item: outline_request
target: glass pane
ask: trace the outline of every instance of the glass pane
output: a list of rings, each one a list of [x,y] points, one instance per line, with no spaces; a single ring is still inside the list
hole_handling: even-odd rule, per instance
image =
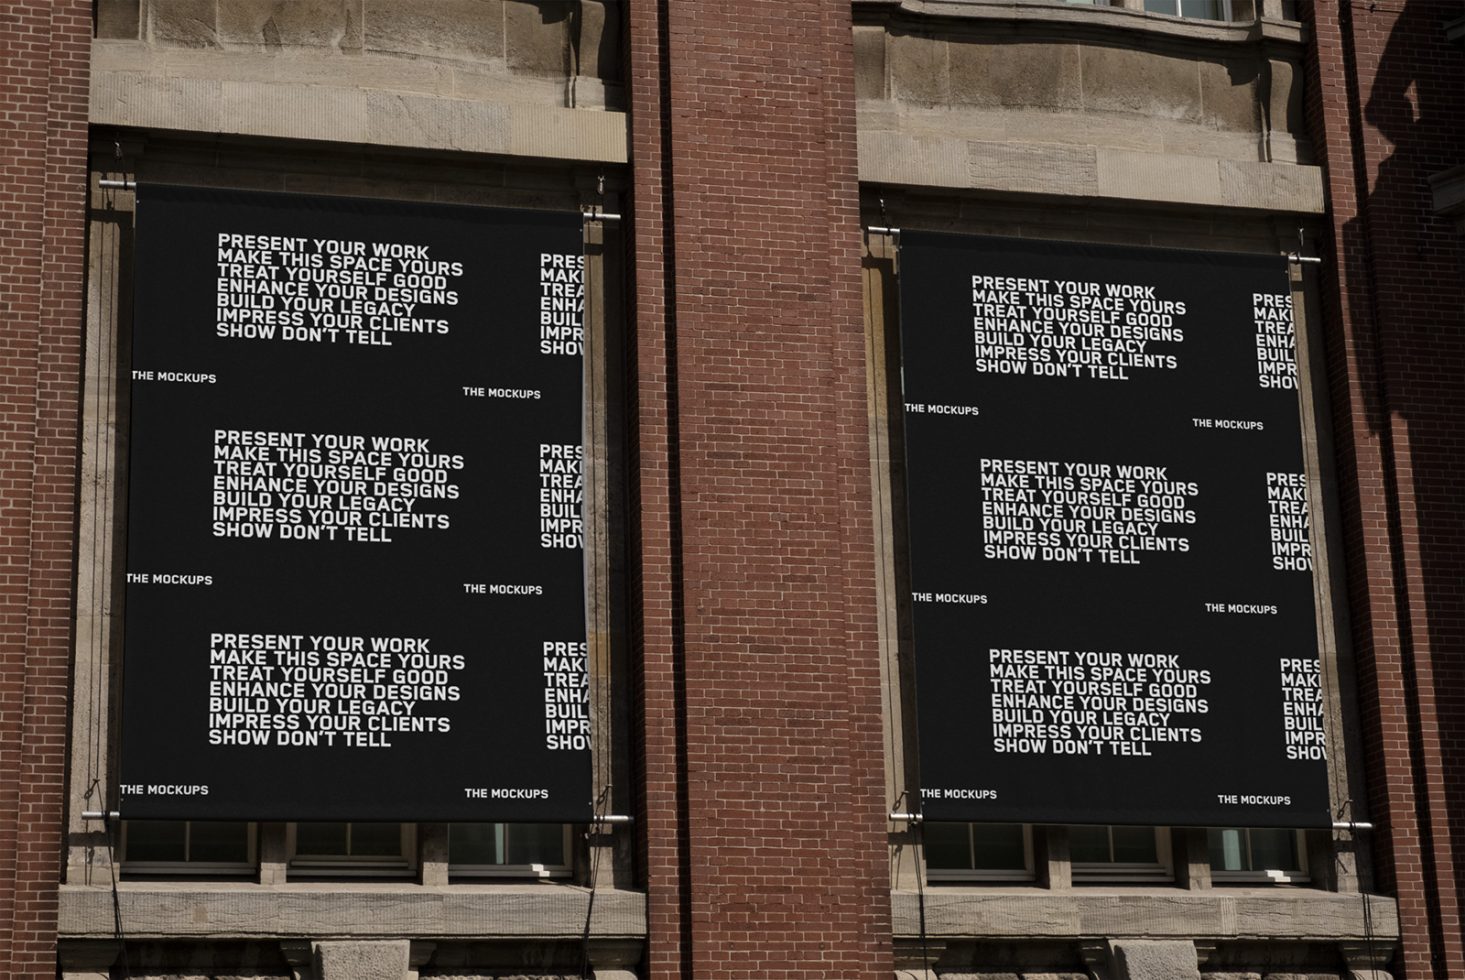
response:
[[[1208,834],[1208,845],[1211,867],[1216,870],[1247,870],[1243,860],[1244,850],[1241,830],[1233,829],[1209,829]]]
[[[242,822],[227,822],[195,821],[190,824],[189,849],[189,860],[197,862],[226,863],[240,863],[249,861],[249,824]]]
[[[1112,861],[1109,836],[1109,826],[1070,826],[1069,831],[1071,861],[1078,863],[1108,863]]]
[[[968,870],[972,868],[970,845],[970,825],[954,823],[932,823],[923,824],[924,852],[928,868]]]
[[[351,827],[350,852],[353,857],[400,857],[402,853],[401,831],[403,826],[399,823],[352,823]]]
[[[565,864],[563,824],[516,824],[506,826],[508,864],[515,865],[540,864]]]
[[[1222,0],[1181,0],[1181,16],[1185,17],[1212,20],[1225,20],[1226,16]]]
[[[1113,859],[1116,863],[1134,863],[1159,864],[1156,848],[1156,831],[1149,827],[1112,827]]]
[[[296,829],[296,854],[308,856],[347,856],[347,823],[298,823]]]
[[[1165,14],[1173,16],[1178,14],[1177,0],[1145,0],[1144,5],[1145,12]]]
[[[1297,853],[1295,832],[1287,829],[1252,829],[1247,832],[1249,836],[1253,870],[1297,870],[1300,865]]]
[[[972,866],[979,870],[1025,870],[1027,865],[1022,824],[974,824],[972,828]]]
[[[152,862],[156,861],[181,862],[187,860],[186,845],[187,822],[181,821],[128,820],[126,826],[126,860],[132,862]]]
[[[503,863],[502,825],[491,823],[461,823],[449,825],[449,863],[461,865],[487,865]]]

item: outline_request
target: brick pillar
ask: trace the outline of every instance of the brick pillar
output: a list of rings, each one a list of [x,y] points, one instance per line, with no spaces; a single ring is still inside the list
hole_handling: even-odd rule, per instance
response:
[[[56,976],[56,902],[61,863],[72,594],[72,562],[81,367],[82,293],[91,4],[82,0],[13,0],[0,13],[0,277],[0,543],[0,883],[0,975],[19,978]]]
[[[1399,897],[1403,975],[1412,980],[1456,976],[1464,959],[1459,912],[1465,846],[1458,820],[1465,800],[1465,555],[1465,525],[1459,500],[1465,475],[1465,255],[1451,221],[1433,214],[1427,177],[1461,161],[1461,132],[1465,130],[1465,51],[1445,39],[1444,20],[1465,13],[1465,3],[1301,5],[1312,26],[1308,120],[1327,173],[1331,240],[1326,251],[1325,324],[1345,525],[1348,592],[1359,659],[1360,689],[1380,885]]]
[[[872,522],[861,307],[852,44],[849,4],[840,0],[631,1],[629,19],[634,213],[631,225],[634,318],[638,576],[632,601],[639,619],[643,797],[640,816],[650,907],[652,977],[890,977],[891,961]]]

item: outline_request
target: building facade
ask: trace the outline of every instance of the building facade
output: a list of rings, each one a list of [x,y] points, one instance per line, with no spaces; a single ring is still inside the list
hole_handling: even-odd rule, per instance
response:
[[[1160,978],[1442,978],[1463,975],[1460,721],[1465,715],[1465,566],[1458,490],[1465,467],[1465,6],[1455,0],[1397,2],[874,0],[715,3],[630,0],[20,0],[4,9],[5,239],[4,637],[0,657],[0,961],[13,977],[725,977]],[[137,196],[150,184],[598,214],[584,223],[589,677],[598,821],[590,825],[138,821],[117,810]],[[1334,829],[921,823],[919,808],[900,336],[899,230],[1321,259],[1292,269]]]

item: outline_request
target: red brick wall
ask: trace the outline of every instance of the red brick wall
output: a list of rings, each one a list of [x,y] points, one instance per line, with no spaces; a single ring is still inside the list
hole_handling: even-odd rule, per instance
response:
[[[1446,41],[1442,23],[1465,12],[1459,0],[1303,5],[1315,34],[1308,99],[1310,123],[1326,167],[1330,207],[1325,320],[1345,519],[1348,590],[1360,667],[1360,690],[1380,885],[1398,894],[1404,945],[1399,964],[1408,980],[1459,975],[1465,960],[1459,915],[1465,874],[1465,502],[1465,252],[1451,222],[1432,215],[1428,176],[1465,160],[1465,51]]]
[[[61,861],[80,389],[88,89],[92,5],[84,0],[12,0],[0,12],[0,270],[0,368],[0,665],[0,976],[55,977],[56,900]]]
[[[631,1],[629,23],[634,195],[633,252],[640,572],[633,598],[640,620],[644,792],[641,813],[652,931],[652,977],[850,978],[891,974],[872,520],[864,379],[851,28],[844,0]]]

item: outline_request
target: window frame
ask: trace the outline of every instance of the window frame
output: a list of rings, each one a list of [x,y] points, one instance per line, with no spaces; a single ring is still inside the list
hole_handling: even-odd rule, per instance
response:
[[[1216,884],[1310,884],[1312,879],[1308,862],[1308,851],[1305,830],[1291,828],[1257,828],[1215,827],[1207,828],[1207,832],[1237,832],[1243,835],[1247,860],[1250,865],[1252,848],[1251,835],[1256,830],[1269,831],[1280,830],[1292,834],[1298,867],[1293,869],[1254,868],[1247,870],[1217,868],[1214,864],[1210,864],[1212,882]]]
[[[1156,862],[1082,862],[1072,859],[1072,850],[1070,845],[1070,872],[1074,884],[1127,882],[1131,883],[1172,883],[1175,879],[1173,851],[1170,828],[1163,826],[1143,827],[1153,832],[1155,844]],[[1113,832],[1116,825],[1091,825],[1104,827],[1108,834],[1110,855],[1114,851]]]
[[[398,822],[400,830],[398,857],[315,854],[300,855],[297,849],[297,836],[298,822],[289,822],[286,826],[286,862],[290,877],[409,877],[415,874],[419,863],[417,857],[417,824],[413,822]],[[344,823],[347,829],[347,845],[349,849],[352,824],[369,823],[373,821],[325,821],[329,823]]]
[[[1220,20],[1190,16],[1183,13],[1183,0],[1155,0],[1173,6],[1173,11],[1152,11],[1145,7],[1145,12],[1157,15],[1210,23],[1235,23],[1235,5],[1234,0],[1215,0],[1220,6],[1222,16]],[[1146,4],[1153,0],[1144,0]]]
[[[192,824],[205,821],[177,820],[148,821],[163,823],[180,823],[184,825],[184,859],[180,861],[135,861],[128,858],[129,825],[137,821],[120,820],[118,870],[125,875],[170,876],[200,876],[229,877],[255,874],[258,868],[259,840],[258,823],[246,821],[247,858],[244,862],[193,861],[188,858],[192,836]],[[233,823],[243,821],[227,821]]]
[[[942,883],[976,882],[1031,883],[1037,881],[1033,832],[1033,825],[1024,823],[1019,825],[1022,831],[1024,865],[1022,869],[932,868],[927,859],[923,826],[921,832],[922,861],[926,880],[931,884]],[[966,827],[968,832],[968,856],[975,851],[973,836],[975,827],[990,825],[981,822],[963,821],[940,821]],[[1001,822],[994,825],[1011,826],[1011,822]]]
[[[533,862],[526,864],[488,864],[454,863],[451,859],[451,837],[453,828],[457,824],[449,823],[447,829],[448,875],[450,879],[532,879],[543,880],[572,878],[574,871],[574,824],[562,824],[562,853],[565,863],[555,864]],[[490,826],[509,828],[525,825],[508,822],[489,822]]]

